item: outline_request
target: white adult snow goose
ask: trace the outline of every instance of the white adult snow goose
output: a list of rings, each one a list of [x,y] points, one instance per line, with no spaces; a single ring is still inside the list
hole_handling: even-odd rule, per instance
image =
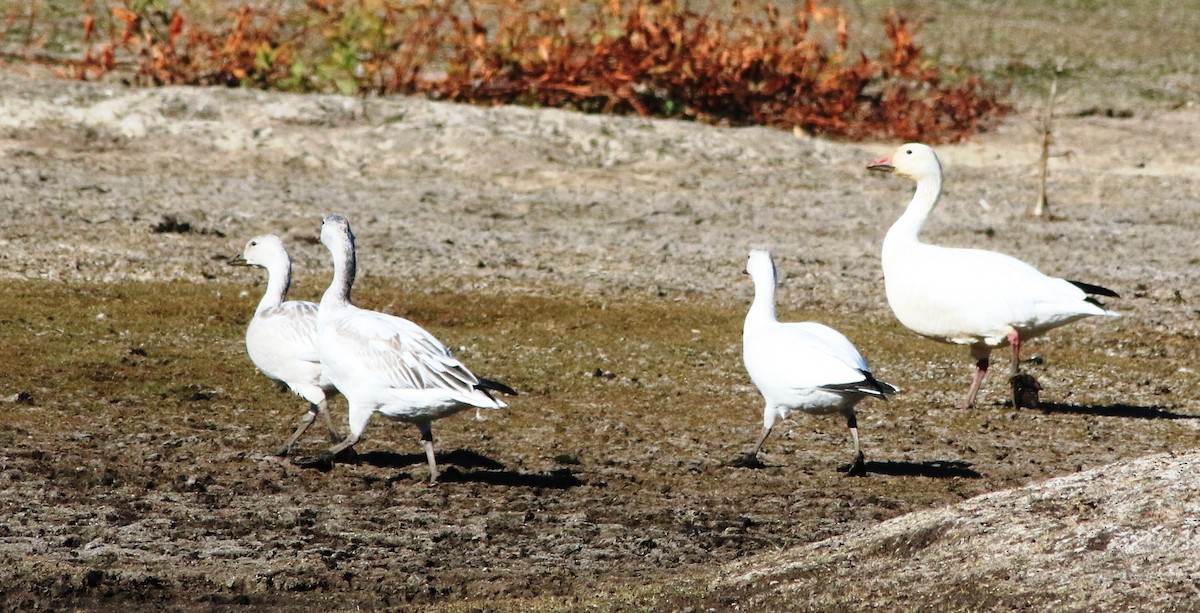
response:
[[[334,271],[332,281],[320,302],[317,317],[317,350],[330,379],[347,399],[349,407],[349,434],[343,441],[329,449],[322,460],[327,461],[359,440],[371,416],[376,412],[395,420],[412,423],[419,429],[430,472],[430,486],[438,480],[431,427],[431,422],[469,408],[502,409],[508,405],[490,395],[492,390],[515,396],[515,391],[503,384],[475,376],[461,363],[433,335],[409,320],[353,306],[350,296],[356,269],[355,241],[347,217],[329,214],[323,221],[321,241],[331,253]]]
[[[898,391],[895,387],[874,378],[866,362],[851,342],[839,332],[817,322],[782,323],[777,320],[775,308],[776,268],[768,251],[755,250],[750,253],[746,270],[753,280],[754,298],[745,320],[743,334],[743,359],[750,378],[764,397],[763,428],[754,448],[734,464],[745,466],[759,465],[757,455],[773,426],[776,418],[786,418],[790,410],[815,414],[842,413],[846,418],[856,454],[848,472],[854,476],[865,474],[864,456],[859,443],[855,406],[866,396],[881,398]]]
[[[309,409],[294,432],[276,451],[277,455],[288,455],[295,443],[317,416],[321,415],[334,443],[342,438],[333,425],[327,407],[327,400],[338,391],[324,375],[315,344],[317,305],[311,302],[286,300],[291,280],[291,262],[282,241],[275,235],[262,235],[249,240],[241,255],[228,260],[229,265],[262,267],[266,269],[268,277],[266,289],[246,330],[245,342],[248,355],[259,371],[282,387],[289,388],[310,403]]]
[[[921,335],[944,342],[967,345],[977,363],[973,379],[960,408],[974,407],[993,349],[1011,344],[1013,360],[1011,370],[1015,406],[1036,406],[1036,390],[1041,388],[1031,376],[1019,372],[1021,344],[1054,328],[1091,316],[1115,317],[1119,314],[1105,309],[1095,296],[1119,297],[1114,291],[1095,285],[1047,276],[1025,263],[1007,255],[986,250],[942,247],[921,242],[918,233],[940,198],[942,179],[941,165],[932,148],[912,142],[901,146],[892,154],[867,165],[870,170],[889,172],[916,181],[916,192],[906,210],[890,229],[883,242],[882,259],[887,299],[892,310],[902,324]]]

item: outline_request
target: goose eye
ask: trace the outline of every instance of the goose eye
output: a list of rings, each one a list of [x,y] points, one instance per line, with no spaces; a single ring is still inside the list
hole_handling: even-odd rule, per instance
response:
[[[910,150],[906,150],[906,154],[910,155],[914,152],[911,149]]]
[[[252,241],[250,244],[250,246],[257,246],[257,242],[256,241]]]

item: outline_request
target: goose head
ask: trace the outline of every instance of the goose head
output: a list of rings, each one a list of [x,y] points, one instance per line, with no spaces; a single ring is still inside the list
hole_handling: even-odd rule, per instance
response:
[[[749,253],[747,265],[745,272],[750,275],[755,284],[764,283],[771,287],[775,286],[777,274],[775,265],[769,252],[764,250],[754,250]]]
[[[247,243],[241,254],[230,259],[227,264],[237,266],[256,266],[269,268],[272,264],[288,260],[286,250],[280,238],[274,235],[262,235],[253,238]]]
[[[942,176],[940,163],[932,148],[919,143],[908,143],[897,148],[891,155],[879,159],[866,166],[870,170],[893,173],[919,182],[925,178]]]
[[[354,244],[354,237],[347,218],[339,214],[331,214],[323,218],[320,240],[323,245],[333,253],[353,252]]]

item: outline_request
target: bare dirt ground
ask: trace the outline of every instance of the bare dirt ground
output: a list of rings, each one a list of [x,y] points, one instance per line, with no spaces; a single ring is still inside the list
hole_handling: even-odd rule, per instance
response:
[[[0,277],[15,309],[0,324],[16,357],[0,424],[0,554],[4,606],[11,610],[150,607],[318,610],[414,606],[423,610],[734,609],[743,598],[762,609],[935,606],[1091,609],[1099,602],[1194,609],[1200,583],[1162,568],[1200,562],[1193,547],[1185,559],[1145,557],[1138,584],[1098,579],[1093,589],[1122,589],[1120,600],[1063,598],[1077,573],[1129,573],[1130,564],[1071,565],[1072,555],[1037,557],[1058,580],[1027,583],[998,571],[939,575],[939,567],[973,565],[969,546],[882,590],[774,596],[757,581],[784,556],[818,562],[775,580],[800,581],[856,566],[828,552],[842,542],[868,542],[883,520],[1150,454],[1196,448],[1199,421],[1197,360],[1200,206],[1200,107],[1131,103],[1095,113],[1068,109],[1059,126],[1050,192],[1055,221],[1031,220],[1038,140],[1028,108],[967,145],[941,147],[948,191],[925,235],[929,241],[1006,250],[1050,272],[1118,289],[1118,322],[1075,324],[1033,344],[1046,410],[1013,412],[1000,377],[989,379],[978,411],[953,410],[970,374],[967,351],[915,338],[892,319],[884,298],[878,254],[883,234],[911,195],[901,179],[868,175],[863,166],[896,144],[845,145],[778,132],[514,108],[486,109],[404,99],[370,100],[207,89],[139,90],[10,76],[0,79]],[[327,257],[315,239],[323,213],[347,213],[358,235],[362,305],[409,316],[435,330],[473,369],[525,391],[508,411],[478,423],[465,414],[434,425],[447,477],[429,489],[414,429],[377,420],[369,427],[358,460],[321,473],[269,455],[303,408],[252,370],[239,342],[262,279],[223,264],[253,234],[276,232],[293,248],[296,298],[315,299],[326,281]],[[859,416],[871,474],[856,480],[834,470],[850,454],[839,420],[797,417],[776,429],[759,470],[724,467],[758,432],[759,400],[740,369],[740,321],[751,291],[740,272],[748,249],[771,248],[784,274],[780,315],[829,322],[855,340],[880,377],[906,390],[889,403],[865,403]],[[1200,475],[1167,456],[1120,471],[1122,495],[1195,510]],[[1071,489],[1044,515],[1063,516],[1089,505],[1084,551],[1121,552],[1124,522],[1104,536],[1105,491]],[[1164,511],[1162,524],[1128,528],[1167,544],[1196,525]],[[954,602],[882,598],[915,583],[968,595]],[[1166,471],[1183,494],[1129,486]],[[943,522],[915,541],[971,542]],[[884,559],[923,549],[886,540],[870,549]],[[1031,548],[1075,547],[1050,533],[1027,539]],[[70,354],[93,351],[104,356],[80,371]],[[1028,522],[1026,530],[1064,530],[1064,522]],[[301,445],[315,451],[325,442],[313,433]]]

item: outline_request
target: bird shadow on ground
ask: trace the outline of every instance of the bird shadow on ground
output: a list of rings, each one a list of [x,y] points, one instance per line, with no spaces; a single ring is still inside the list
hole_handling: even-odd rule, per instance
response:
[[[552,489],[567,489],[585,484],[568,469],[558,469],[543,473],[524,473],[505,469],[505,465],[488,457],[467,449],[458,449],[435,455],[441,472],[438,481],[444,483],[453,482]],[[357,455],[351,462],[383,468],[403,468],[427,463],[423,453],[401,454],[385,451],[372,451]]]
[[[1163,407],[1120,404],[1083,406],[1054,403],[1040,403],[1038,409],[1047,414],[1056,413],[1144,419],[1200,419],[1200,415],[1194,414],[1177,413]]]
[[[504,470],[480,470],[464,472],[452,467],[440,475],[439,482],[469,482],[493,485],[525,487],[551,489],[569,489],[586,484],[567,469],[556,469],[549,472],[539,473],[526,473]]]
[[[866,473],[890,476],[912,476],[932,478],[982,478],[981,474],[970,468],[971,464],[963,461],[934,460],[921,462],[871,461],[865,463]]]
[[[963,461],[933,460],[922,462],[871,461],[865,462],[866,475],[875,474],[889,476],[914,476],[932,478],[982,478],[981,474],[970,468],[971,464]],[[743,455],[723,463],[724,467],[759,469],[780,466],[764,463],[757,458]],[[835,469],[841,473],[848,473],[852,464],[843,464]]]
[[[372,451],[359,454],[347,463],[366,464],[380,468],[401,468],[417,465],[425,465],[427,460],[424,453],[415,453],[403,454],[387,451]],[[448,452],[440,452],[435,454],[436,460],[439,465],[451,465],[462,468],[495,470],[505,468],[504,464],[473,451],[464,449],[456,449]]]

